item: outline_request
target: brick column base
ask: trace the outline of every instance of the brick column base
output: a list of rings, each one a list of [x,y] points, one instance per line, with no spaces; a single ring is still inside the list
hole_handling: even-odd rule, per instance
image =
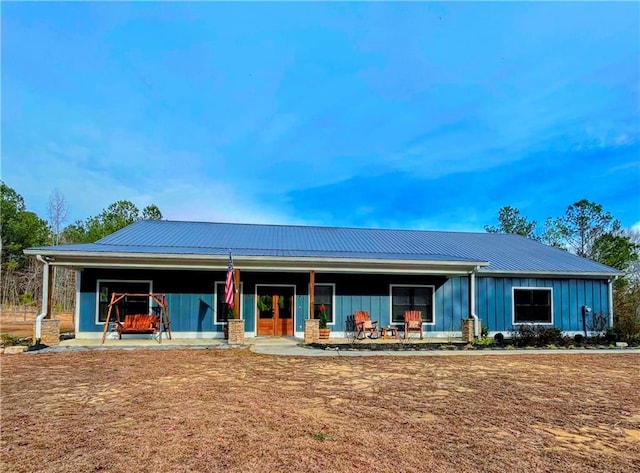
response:
[[[319,339],[319,319],[305,319],[304,343],[317,343]]]
[[[245,342],[245,325],[244,320],[238,319],[228,319],[228,343],[234,345],[243,345]]]
[[[47,319],[43,319],[41,322],[41,344],[49,346],[55,346],[59,345],[60,339],[60,324],[59,320]],[[33,328],[33,332],[32,343],[35,344],[36,342],[36,326],[34,321]]]

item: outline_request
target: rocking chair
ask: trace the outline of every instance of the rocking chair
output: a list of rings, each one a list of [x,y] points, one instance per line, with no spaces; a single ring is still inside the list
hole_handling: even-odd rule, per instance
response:
[[[361,340],[365,338],[365,333],[368,332],[370,338],[377,338],[378,334],[377,321],[371,321],[370,317],[367,311],[356,311],[354,315],[356,332],[356,338]]]

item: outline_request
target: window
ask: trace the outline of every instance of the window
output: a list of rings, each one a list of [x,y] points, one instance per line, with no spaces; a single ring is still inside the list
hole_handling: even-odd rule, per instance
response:
[[[422,319],[424,324],[434,324],[433,304],[434,290],[434,286],[395,286],[391,285],[391,319],[392,323],[404,323],[404,314],[406,310],[418,310],[422,312]]]
[[[333,301],[334,297],[334,284],[315,284],[314,289],[314,318],[319,319],[320,308],[321,304],[325,306],[328,324],[334,324],[334,305]]]
[[[97,285],[97,294],[98,298],[97,311],[97,323],[105,323],[112,294],[117,293],[148,294],[152,292],[151,285],[151,281],[132,281],[110,280],[98,280]],[[117,304],[119,312],[120,320],[124,320],[124,316],[128,315],[143,314],[150,314],[150,297],[146,296],[127,296]],[[115,320],[115,305],[112,313],[111,320]]]
[[[226,304],[225,299],[225,282],[216,282],[215,285],[216,290],[214,322],[216,324],[226,324],[229,318],[232,318],[233,314],[233,309]]]
[[[524,324],[528,323],[537,324],[552,324],[552,288],[513,288],[513,324]]]

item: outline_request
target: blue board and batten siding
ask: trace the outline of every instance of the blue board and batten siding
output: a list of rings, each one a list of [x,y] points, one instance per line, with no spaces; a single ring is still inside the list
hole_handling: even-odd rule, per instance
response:
[[[487,325],[490,331],[510,331],[513,326],[513,287],[529,287],[552,288],[553,325],[564,331],[583,331],[582,306],[589,306],[594,314],[602,313],[609,314],[609,290],[607,280],[597,279],[560,279],[489,277],[477,277],[476,312],[482,320],[483,325]]]
[[[104,325],[96,323],[97,281],[105,279],[151,281],[153,292],[166,294],[173,332],[198,333],[223,332],[224,325],[215,323],[215,282],[224,282],[225,272],[165,270],[126,270],[84,269],[81,276],[79,308],[80,312],[79,332],[101,332]],[[322,274],[316,275],[316,284],[330,283],[335,285],[335,320],[331,328],[338,333],[345,330],[347,318],[357,310],[367,310],[380,325],[391,324],[390,285],[430,285],[435,287],[434,302],[435,324],[423,326],[426,332],[460,332],[462,319],[469,317],[469,277],[448,278],[436,276]],[[553,324],[565,331],[582,331],[581,309],[584,304],[592,307],[594,313],[608,313],[609,303],[607,280],[486,277],[477,277],[476,312],[491,331],[509,331],[512,327],[512,287],[553,287]],[[305,273],[248,272],[241,272],[242,286],[241,314],[245,322],[245,331],[252,334],[255,330],[255,285],[295,285],[295,332],[304,332],[304,320],[308,318],[308,293],[309,275]]]

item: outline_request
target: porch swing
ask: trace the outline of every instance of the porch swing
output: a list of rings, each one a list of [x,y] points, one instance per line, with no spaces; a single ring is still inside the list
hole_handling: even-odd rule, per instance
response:
[[[148,334],[153,337],[157,336],[158,342],[162,344],[162,335],[164,331],[171,340],[171,334],[169,314],[165,294],[150,293],[146,294],[134,293],[112,293],[104,326],[102,338],[102,344],[104,344],[109,327],[111,323],[115,324],[111,331],[117,331],[121,340],[123,334]],[[146,297],[151,298],[156,305],[152,307],[152,314],[128,314],[124,315],[124,320],[121,319],[119,304],[126,301],[130,297]],[[113,323],[111,320],[112,314],[114,317]]]

